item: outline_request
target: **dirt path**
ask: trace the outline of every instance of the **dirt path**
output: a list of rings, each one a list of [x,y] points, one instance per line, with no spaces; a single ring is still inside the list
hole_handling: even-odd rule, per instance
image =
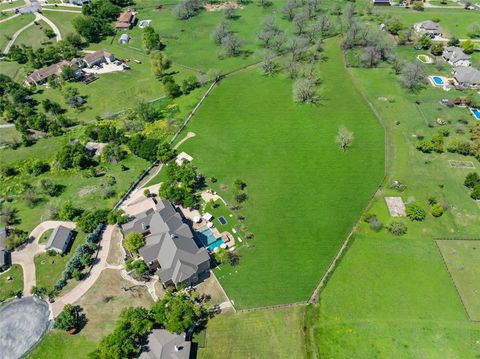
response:
[[[39,244],[38,241],[39,239],[45,231],[53,229],[61,225],[73,229],[75,228],[75,222],[55,221],[45,221],[38,225],[31,233],[27,243],[16,250],[12,254],[12,263],[18,264],[22,267],[24,280],[24,289],[23,296],[31,296],[31,288],[36,285],[36,271],[34,261],[34,256],[45,251],[45,245]]]
[[[70,291],[64,295],[57,298],[51,307],[53,317],[56,317],[61,311],[66,304],[72,304],[81,298],[93,285],[97,280],[104,268],[107,268],[107,260],[110,246],[115,228],[115,225],[108,225],[102,236],[102,240],[100,242],[100,248],[98,252],[97,257],[86,279],[82,281]]]

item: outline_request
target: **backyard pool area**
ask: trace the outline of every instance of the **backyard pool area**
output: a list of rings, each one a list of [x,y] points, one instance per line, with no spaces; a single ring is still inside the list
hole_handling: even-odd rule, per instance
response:
[[[476,120],[480,120],[480,110],[476,108],[470,108],[470,111],[475,118]]]
[[[223,240],[220,238],[216,238],[211,230],[206,226],[205,226],[196,231],[196,235],[198,239],[202,244],[205,248],[206,246],[209,251],[214,251],[215,248],[219,247],[223,244]]]
[[[444,82],[442,78],[438,76],[433,76],[432,79],[434,81],[435,85],[439,86],[443,86],[444,84]]]

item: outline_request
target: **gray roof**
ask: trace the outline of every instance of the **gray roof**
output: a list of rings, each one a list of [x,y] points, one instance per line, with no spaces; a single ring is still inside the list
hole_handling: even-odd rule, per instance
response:
[[[458,83],[462,85],[480,85],[480,71],[474,68],[470,67],[465,67],[459,66],[454,69],[454,76]]]
[[[462,48],[453,46],[448,46],[450,47],[445,48],[442,55],[447,61],[466,60],[470,61],[471,59],[470,55],[465,54]]]
[[[439,24],[430,20],[428,20],[421,22],[416,24],[416,25],[425,30],[430,31],[441,31],[441,28]]]
[[[6,242],[7,236],[6,229],[4,227],[0,227],[0,249],[4,249],[6,246]]]
[[[145,212],[140,215],[134,220],[123,225],[122,227],[124,234],[134,232],[147,233],[145,245],[139,249],[139,253],[148,265],[157,261],[160,266],[158,274],[163,283],[173,282],[174,284],[178,284],[188,280],[197,273],[208,269],[210,258],[206,248],[199,248],[195,242],[192,231],[188,225],[184,223],[180,214],[176,212],[170,201],[160,200],[156,206],[156,212],[152,209]]]
[[[148,345],[140,355],[138,359],[189,359],[191,346],[190,342],[185,340],[185,335],[174,334],[162,329],[155,329],[148,337]]]
[[[47,250],[52,249],[59,250],[57,251],[65,252],[69,245],[72,237],[72,232],[69,228],[60,225],[60,226],[56,227],[52,233],[47,243],[46,248]]]
[[[3,249],[0,249],[0,268],[10,264],[10,254],[7,250]]]

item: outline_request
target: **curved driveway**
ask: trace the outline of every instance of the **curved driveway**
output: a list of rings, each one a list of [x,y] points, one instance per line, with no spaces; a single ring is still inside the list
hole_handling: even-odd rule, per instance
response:
[[[23,270],[24,284],[24,296],[30,296],[32,287],[36,285],[36,273],[34,261],[34,256],[45,251],[45,245],[39,244],[38,241],[41,236],[45,231],[56,228],[61,225],[73,229],[75,228],[75,222],[55,221],[45,221],[38,225],[31,233],[27,243],[12,252],[12,262],[21,266]]]

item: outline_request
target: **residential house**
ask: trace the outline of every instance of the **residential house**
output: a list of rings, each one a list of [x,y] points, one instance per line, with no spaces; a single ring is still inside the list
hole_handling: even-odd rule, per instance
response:
[[[372,5],[375,6],[389,6],[391,5],[390,0],[372,0]]]
[[[450,46],[446,48],[445,48],[442,55],[442,58],[447,62],[453,66],[457,67],[459,66],[463,66],[467,67],[471,65],[471,58],[469,55],[465,54],[462,48],[454,46]]]
[[[116,22],[115,29],[120,30],[128,30],[132,28],[135,24],[136,20],[136,13],[131,10],[127,10],[119,15]]]
[[[138,359],[190,359],[191,342],[186,340],[185,334],[175,334],[162,329],[154,329],[149,335],[147,339],[147,344],[143,349]]]
[[[427,35],[431,37],[442,36],[442,30],[439,24],[430,20],[425,21],[414,24],[414,28],[415,32],[421,35]]]
[[[79,6],[83,6],[83,5],[91,2],[91,0],[69,0],[69,3],[75,5]]]
[[[83,58],[83,60],[87,67],[91,68],[98,65],[115,61],[115,59],[114,55],[104,49],[103,49],[90,54],[89,54]]]
[[[61,225],[56,227],[49,238],[46,245],[46,250],[52,250],[58,253],[66,253],[72,241],[74,232],[71,229]]]
[[[458,88],[463,89],[480,89],[480,71],[474,68],[470,67],[459,66],[454,68],[453,73],[456,84]]]
[[[63,60],[58,63],[40,69],[35,71],[26,77],[25,84],[29,85],[42,85],[48,82],[49,77],[53,77],[60,76],[62,72],[64,67],[72,67],[77,70],[82,67],[81,64],[81,60],[76,58],[69,61]],[[82,71],[77,71],[76,76],[80,76]]]
[[[2,271],[8,268],[11,264],[11,257],[10,253],[6,248],[7,233],[5,228],[4,227],[0,227],[0,271]]]
[[[150,269],[156,269],[161,282],[165,286],[191,285],[198,281],[199,276],[207,272],[210,268],[210,257],[206,248],[199,248],[196,243],[190,227],[183,221],[181,216],[169,201],[161,200],[156,203],[156,209],[151,209],[138,215],[135,219],[122,226],[124,236],[133,231],[145,234],[145,245],[139,249],[139,254]]]

